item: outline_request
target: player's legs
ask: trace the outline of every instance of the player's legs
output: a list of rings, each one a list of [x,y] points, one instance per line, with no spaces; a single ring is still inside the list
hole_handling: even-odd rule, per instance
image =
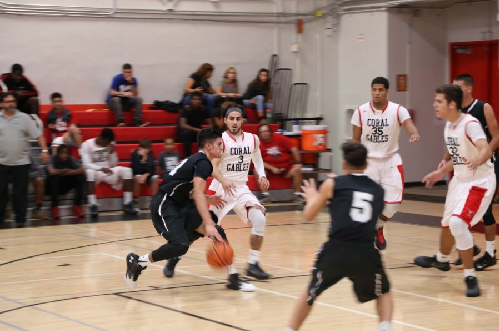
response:
[[[379,331],[390,331],[392,330],[391,326],[391,322],[393,313],[393,302],[391,292],[387,292],[389,293],[385,293],[379,297],[376,302],[376,305],[379,318]]]
[[[32,216],[34,219],[45,220],[49,218],[42,212],[42,206],[45,190],[45,183],[43,177],[39,176],[38,176],[32,180],[32,183],[34,187],[35,193],[35,208],[33,211]]]
[[[101,180],[103,174],[99,171],[91,169],[86,169],[86,176],[88,188],[88,194],[87,199],[90,206],[90,212],[92,219],[98,219],[98,209],[96,197],[95,190],[98,184]]]
[[[134,205],[132,200],[133,196],[133,184],[134,186],[133,177],[133,173],[131,168],[124,167],[120,166],[112,167],[113,174],[109,176],[104,177],[106,182],[112,186],[116,190],[120,189],[123,184],[124,188],[124,197],[123,195],[124,210],[125,214],[130,215],[138,215],[138,208]]]
[[[287,178],[292,178],[293,180],[293,185],[294,195],[295,201],[301,202],[305,202],[302,196],[301,195],[301,187],[303,184],[303,178],[302,171],[300,167],[296,165],[292,165],[286,169],[289,169],[284,177]]]

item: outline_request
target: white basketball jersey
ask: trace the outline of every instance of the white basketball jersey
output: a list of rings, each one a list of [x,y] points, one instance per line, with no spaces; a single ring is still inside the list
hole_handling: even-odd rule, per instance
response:
[[[86,144],[90,161],[94,165],[103,168],[110,168],[115,166],[114,161],[116,157],[115,153],[109,153],[109,147],[103,147],[96,145],[96,138],[93,138],[86,141],[82,144]]]
[[[242,135],[236,138],[231,135],[227,132],[222,133],[223,149],[220,163],[219,164],[219,169],[224,177],[232,181],[237,185],[246,184],[249,170],[252,159],[252,154],[256,147],[256,138],[254,134],[242,132]]]
[[[353,114],[351,122],[352,124],[362,128],[361,143],[365,145],[368,151],[368,157],[373,158],[385,158],[394,154],[399,150],[398,141],[400,133],[400,127],[404,121],[410,118],[408,111],[400,105],[389,101],[387,107],[383,110],[378,110],[374,108],[371,101],[359,107]]]
[[[454,173],[457,178],[462,179],[467,179],[475,176],[488,175],[493,173],[494,169],[491,161],[489,160],[477,168],[476,172],[468,169],[466,162],[477,157],[479,153],[479,149],[475,145],[473,141],[480,139],[487,139],[480,124],[474,117],[468,114],[464,114],[454,123],[447,122],[444,132],[445,141],[452,161],[454,166]],[[469,124],[474,122],[479,125],[475,128],[480,131],[475,134],[474,140],[469,134]]]

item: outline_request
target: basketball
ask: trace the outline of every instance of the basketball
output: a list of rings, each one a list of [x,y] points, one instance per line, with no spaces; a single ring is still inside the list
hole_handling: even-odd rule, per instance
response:
[[[233,262],[234,253],[232,248],[227,241],[214,241],[208,248],[206,258],[209,265],[216,268],[221,268],[226,267],[232,264]]]

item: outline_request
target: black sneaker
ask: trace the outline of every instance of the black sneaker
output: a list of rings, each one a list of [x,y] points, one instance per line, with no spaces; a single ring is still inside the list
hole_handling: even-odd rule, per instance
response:
[[[180,260],[182,258],[176,257],[173,258],[168,260],[167,263],[164,268],[163,272],[165,276],[165,277],[169,278],[173,277],[174,273],[174,270],[177,264]]]
[[[138,212],[135,208],[132,201],[127,204],[124,205],[124,213],[128,215],[132,215],[133,216],[138,214]]]
[[[256,290],[256,287],[253,285],[239,279],[239,275],[237,273],[235,274],[230,274],[226,285],[227,289],[236,290],[246,292],[252,292]]]
[[[296,194],[294,194],[294,202],[300,203],[301,204],[305,204],[306,202],[306,201],[303,196]]]
[[[136,288],[137,284],[138,277],[139,277],[143,270],[144,270],[148,267],[142,267],[138,262],[139,256],[133,253],[129,253],[126,258],[127,268],[127,270],[125,274],[125,281],[127,285],[131,288]]]
[[[258,263],[258,262],[254,264],[252,264],[248,263],[247,274],[247,276],[253,277],[259,280],[265,280],[270,278],[270,274],[267,273],[262,270]]]
[[[269,194],[261,194],[259,199],[259,203],[262,204],[267,204],[272,202],[272,200]]]
[[[376,230],[375,235],[375,244],[378,250],[382,250],[386,249],[387,243],[384,236],[383,229],[384,228],[380,228]]]
[[[419,256],[414,259],[414,263],[419,266],[425,268],[429,268],[434,267],[442,271],[448,271],[450,270],[450,266],[449,262],[439,262],[436,258],[436,256],[431,257],[427,256]]]
[[[97,219],[98,217],[98,206],[96,205],[92,205],[90,206],[90,210],[91,218],[93,219]]]
[[[480,254],[481,250],[478,246],[474,245],[473,257],[474,256],[476,256]],[[462,265],[462,261],[460,257],[453,263],[456,265]]]
[[[487,268],[497,264],[495,256],[496,250],[494,250],[494,256],[492,256],[486,251],[483,256],[479,258],[475,261],[474,262],[475,269],[478,271],[482,271]]]
[[[480,296],[480,289],[478,283],[477,278],[473,276],[469,276],[465,278],[466,288],[467,286],[466,292],[466,296],[469,297],[476,297]]]

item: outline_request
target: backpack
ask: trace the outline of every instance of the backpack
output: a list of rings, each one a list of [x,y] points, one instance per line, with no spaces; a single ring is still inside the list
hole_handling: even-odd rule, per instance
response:
[[[181,105],[177,103],[167,100],[163,101],[155,100],[152,107],[149,108],[151,109],[164,110],[171,113],[178,113],[181,107]]]

